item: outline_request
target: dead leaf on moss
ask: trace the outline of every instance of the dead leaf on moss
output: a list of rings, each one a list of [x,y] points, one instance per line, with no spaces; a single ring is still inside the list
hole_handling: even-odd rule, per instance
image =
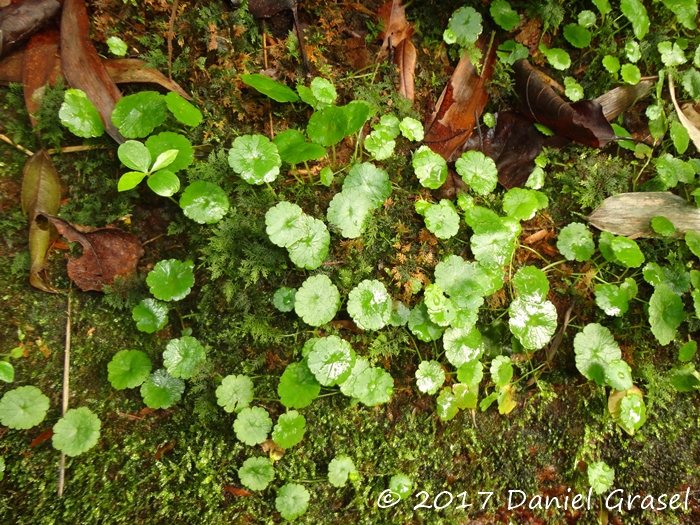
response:
[[[415,83],[414,78],[417,56],[417,51],[410,38],[406,38],[396,47],[394,57],[394,62],[397,66],[399,71],[399,83],[398,90],[401,95],[413,102],[415,94],[414,87]]]
[[[33,127],[36,127],[35,113],[40,109],[43,101],[43,95],[46,85],[55,85],[56,79],[61,75],[60,66],[57,56],[60,40],[60,33],[55,29],[49,29],[33,35],[28,42],[24,55],[22,80],[25,103]]]
[[[382,50],[388,50],[390,46],[395,48],[403,41],[411,36],[414,30],[405,17],[405,8],[402,4],[401,0],[391,0],[380,7],[378,11],[377,15],[382,24],[383,31],[379,32],[378,36],[382,41]]]
[[[44,213],[37,215],[37,222],[48,221],[55,226],[59,233],[70,242],[79,242],[83,250],[82,257],[69,259],[67,266],[68,275],[82,291],[92,290],[102,291],[104,285],[111,285],[117,275],[125,275],[135,272],[138,262],[144,251],[137,237],[132,234],[116,228],[95,228],[72,224],[60,218]]]

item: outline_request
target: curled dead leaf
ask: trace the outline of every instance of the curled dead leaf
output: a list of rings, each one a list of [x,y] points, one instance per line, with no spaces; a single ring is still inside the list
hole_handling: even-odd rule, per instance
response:
[[[44,26],[57,15],[61,7],[60,3],[56,0],[27,0],[0,9],[0,57],[9,54],[16,50],[21,43]]]
[[[53,29],[49,29],[36,34],[30,38],[24,54],[22,82],[25,102],[33,128],[37,126],[34,114],[40,109],[43,99],[43,93],[47,84],[53,86],[60,75],[60,64],[57,57],[60,39],[59,31]]]
[[[688,117],[687,113],[698,115],[692,106],[684,111],[679,107],[675,93],[675,87],[673,79],[673,75],[669,75],[669,89],[673,103],[675,109],[680,122],[687,131],[693,143],[698,151],[700,152],[700,130],[694,122]],[[700,120],[700,114],[697,119]]]
[[[396,47],[403,41],[411,36],[414,30],[407,20],[405,14],[405,8],[402,4],[401,0],[390,0],[380,7],[377,14],[378,18],[382,23],[383,31],[379,32],[378,36],[382,41],[382,50],[388,50],[389,46]]]
[[[401,95],[413,102],[415,94],[414,87],[414,78],[417,56],[417,51],[410,38],[406,38],[396,47],[394,55],[394,62],[397,66],[399,71],[399,83],[398,90]]]

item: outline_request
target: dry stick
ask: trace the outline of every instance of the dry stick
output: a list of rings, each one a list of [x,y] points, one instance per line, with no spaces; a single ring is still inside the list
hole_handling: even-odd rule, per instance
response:
[[[29,150],[18,144],[15,144],[10,138],[3,134],[0,134],[0,140],[1,140],[14,147],[21,151],[29,156],[33,156],[34,154],[33,152]]]
[[[70,146],[59,148],[55,148],[48,150],[49,155],[54,155],[58,153],[68,153],[81,152],[88,151],[96,149],[106,149],[106,145],[83,145],[79,146]]]
[[[267,36],[265,31],[263,31],[263,46],[264,60],[264,64],[266,71],[269,67],[268,63],[267,44]],[[268,109],[270,128],[270,139],[273,141],[274,137],[273,118],[271,110],[271,102],[272,101],[268,100]]]
[[[71,296],[69,291],[68,298],[67,313],[64,360],[63,392],[62,403],[62,416],[65,416],[68,409],[69,393],[69,377],[70,355],[71,333]],[[64,488],[65,476],[65,454],[61,453],[60,464],[58,490],[57,497],[62,497]]]
[[[171,10],[171,14],[169,22],[168,37],[168,66],[169,78],[172,82],[172,40],[174,36],[174,23],[179,0],[174,0],[173,5]]]

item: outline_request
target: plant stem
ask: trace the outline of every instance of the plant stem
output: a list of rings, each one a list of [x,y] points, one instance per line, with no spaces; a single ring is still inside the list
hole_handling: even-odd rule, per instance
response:
[[[312,174],[307,162],[308,161],[304,161],[304,165],[306,169],[309,182],[312,182],[313,180]]]
[[[64,362],[63,387],[62,396],[62,416],[65,416],[68,409],[70,392],[69,389],[70,350],[71,342],[71,296],[69,289],[67,307],[66,332],[65,339]],[[65,483],[65,454],[61,453],[60,463],[58,489],[57,493],[58,497],[62,497]]]
[[[337,162],[336,161],[336,146],[334,143],[332,146],[333,157],[332,166],[335,172]]]

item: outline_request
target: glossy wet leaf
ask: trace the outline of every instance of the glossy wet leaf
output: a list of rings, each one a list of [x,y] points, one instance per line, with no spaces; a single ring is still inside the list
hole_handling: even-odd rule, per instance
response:
[[[688,230],[685,235],[684,239],[687,245],[690,250],[696,257],[700,257],[700,234],[696,231],[692,230]]]
[[[463,363],[458,369],[457,377],[460,383],[462,383],[473,389],[476,389],[483,378],[483,364],[477,359]]]
[[[565,94],[572,102],[576,102],[584,98],[584,91],[582,86],[576,82],[575,78],[569,77],[565,77],[564,81],[565,89]]]
[[[589,260],[595,251],[595,244],[593,240],[592,234],[584,224],[575,222],[569,224],[562,229],[559,235],[557,243],[557,247],[562,254],[569,260],[575,260],[581,262]]]
[[[410,310],[403,302],[399,301],[394,301],[392,312],[389,323],[392,326],[397,327],[406,325],[410,316]]]
[[[635,393],[628,392],[623,398],[620,403],[620,410],[619,419],[625,429],[632,434],[642,426],[646,420],[646,408],[643,400],[641,396]]]
[[[303,86],[298,86],[297,90],[302,100],[310,105],[317,111],[333,104],[337,97],[337,93],[333,84],[327,79],[320,77],[315,77],[310,84],[310,89]]]
[[[587,474],[589,483],[596,494],[601,495],[608,491],[612,486],[615,478],[614,469],[610,467],[604,462],[596,462],[588,465]]]
[[[676,15],[679,22],[688,29],[693,30],[697,29],[696,20],[698,13],[698,3],[694,0],[663,0],[663,4]]]
[[[639,40],[643,40],[649,30],[650,24],[646,8],[640,0],[621,0],[620,4],[620,8],[624,16],[631,22],[635,36]]]
[[[299,220],[303,213],[302,209],[297,205],[286,201],[282,201],[268,210],[265,215],[266,231],[271,241],[276,245],[282,247],[289,247],[304,236],[304,231],[301,227],[301,221]]]
[[[602,63],[606,70],[612,74],[616,76],[620,70],[621,66],[620,62],[618,58],[610,55],[605,55],[607,56],[603,57]]]
[[[649,320],[652,332],[661,345],[666,345],[672,341],[676,335],[676,330],[685,318],[685,314],[683,310],[683,303],[680,297],[669,288],[665,283],[660,283],[655,289],[649,303]]]
[[[514,251],[516,238],[519,233],[519,226],[515,231],[512,227],[512,223],[500,219],[493,223],[481,225],[476,229],[474,234],[471,239],[471,244],[472,252],[479,263],[486,267],[500,267],[506,264],[510,259]]]
[[[323,386],[332,386],[343,383],[350,375],[356,359],[356,354],[348,342],[336,336],[332,335],[318,340],[308,356],[308,365],[309,369]]]
[[[181,196],[179,203],[185,215],[189,218],[200,224],[212,224],[217,222],[222,219],[229,209],[229,203],[227,195],[222,188],[213,183],[205,181],[196,181],[186,187]]]
[[[328,187],[332,184],[334,177],[333,171],[330,167],[326,166],[321,171],[319,175],[320,181],[324,186]]]
[[[678,45],[676,42],[672,43],[668,41],[657,43],[657,48],[660,54],[662,63],[667,67],[675,67],[681,65],[686,62],[686,59],[682,49]]]
[[[428,314],[432,322],[436,323],[440,326],[445,327],[453,323],[457,315],[457,308],[453,301],[446,296],[440,286],[434,283],[426,287],[424,295],[424,303],[427,308]]]
[[[587,379],[593,380],[599,385],[606,385],[606,370],[611,362],[621,358],[621,352],[610,331],[598,323],[593,323],[585,326],[582,332],[578,333],[574,339],[574,348],[576,356],[576,367]]]
[[[64,101],[61,106],[59,112],[59,116],[61,123],[67,127],[74,135],[85,138],[96,137],[103,135],[105,128],[98,111],[83,91],[76,89],[68,89],[65,93]]]
[[[160,260],[149,273],[146,279],[146,283],[150,286],[150,293],[158,299],[165,301],[177,301],[186,297],[194,284],[194,275],[191,262],[184,262],[174,259]]]
[[[590,31],[584,27],[578,24],[567,24],[563,30],[564,37],[570,44],[576,48],[581,49],[588,47],[591,42],[592,35]]]
[[[480,195],[487,195],[495,190],[498,180],[498,171],[494,161],[479,151],[469,151],[462,154],[455,164],[456,171],[461,176],[465,183],[469,185],[474,192]]]
[[[272,434],[272,440],[284,449],[290,448],[299,443],[303,438],[306,428],[306,418],[295,410],[291,410],[280,416],[277,423],[274,427]]]
[[[429,395],[433,395],[441,388],[445,381],[445,373],[439,362],[433,360],[429,361],[422,361],[419,365],[418,369],[416,372],[416,384],[419,390],[420,391]]]
[[[293,90],[285,85],[278,82],[265,75],[259,74],[245,74],[240,76],[241,81],[257,90],[261,93],[278,102],[296,102],[300,99]]]
[[[267,439],[272,427],[272,421],[268,413],[264,408],[258,407],[246,407],[239,411],[233,426],[234,431],[238,439],[249,446],[253,446],[262,443]]]
[[[353,135],[361,130],[368,119],[375,114],[374,108],[370,104],[363,100],[355,100],[340,108],[345,112],[346,121],[345,136]]]
[[[509,216],[521,221],[532,219],[537,211],[548,206],[548,198],[542,193],[538,191],[520,188],[511,188],[503,197],[503,210]]]
[[[663,267],[656,263],[648,263],[643,269],[644,280],[655,287],[662,283],[667,285],[674,293],[681,295],[689,291],[691,286],[691,280],[690,275],[681,265],[676,265],[669,267]]]
[[[389,401],[393,393],[394,381],[390,374],[381,368],[373,367],[368,367],[357,375],[353,389],[353,396],[357,398],[360,402],[368,406],[375,406],[386,403]]]
[[[141,142],[132,140],[128,140],[118,147],[118,156],[121,162],[130,169],[148,173],[150,170],[152,159],[151,154],[146,146]]]
[[[458,234],[460,217],[451,201],[442,198],[439,204],[431,205],[427,210],[425,214],[425,221],[427,229],[437,237],[441,239],[448,239]]]
[[[21,430],[31,428],[42,422],[46,416],[49,406],[49,398],[43,394],[36,386],[23,386],[6,392],[0,400],[0,423],[8,428]]]
[[[411,117],[405,117],[401,122],[399,126],[402,135],[409,140],[419,142],[423,140],[424,136],[424,130],[423,126],[421,122]]]
[[[118,182],[118,191],[127,191],[132,189],[136,187],[146,176],[147,178],[147,173],[141,172],[128,172],[121,176]]]
[[[307,279],[298,290],[295,299],[295,311],[303,321],[312,326],[320,326],[331,321],[337,312],[340,306],[340,295],[338,289],[330,280],[326,275],[315,275]]]
[[[181,95],[171,91],[165,97],[167,107],[176,119],[187,126],[196,127],[202,122],[203,118],[201,111],[188,101],[184,99]]]
[[[310,495],[307,489],[301,485],[292,483],[287,483],[280,488],[275,499],[275,508],[284,519],[291,521],[302,515],[307,511]]]
[[[679,350],[679,354],[678,359],[682,362],[688,362],[692,360],[695,355],[697,351],[697,341],[689,341],[682,346]]]
[[[558,70],[565,70],[569,68],[571,64],[571,59],[569,54],[564,50],[560,48],[553,48],[549,49],[543,46],[540,49],[547,59],[551,66]]]
[[[171,340],[166,344],[166,349],[163,353],[163,362],[170,375],[177,378],[188,379],[195,375],[199,366],[206,360],[206,354],[204,349],[196,338],[189,336],[184,336],[180,338]]]
[[[235,139],[229,152],[228,161],[230,166],[248,183],[258,185],[272,182],[277,178],[282,161],[278,152],[276,145],[263,135],[255,134],[240,136]]]
[[[161,132],[156,135],[152,135],[146,140],[145,145],[151,155],[151,158],[156,158],[161,154],[169,150],[177,150],[178,154],[168,167],[169,171],[176,172],[186,168],[192,164],[194,156],[194,150],[189,140],[184,136],[180,134],[171,132]]]
[[[636,296],[637,290],[636,282],[632,278],[627,278],[624,283],[620,286],[605,284],[597,285],[595,289],[595,299],[596,303],[607,315],[614,316],[620,316],[627,312],[629,307],[629,301]]]
[[[700,375],[691,362],[675,368],[670,371],[670,384],[679,392],[690,392],[700,389]]]
[[[482,337],[480,332],[475,328],[467,328],[467,329],[450,327],[446,330],[443,339],[443,345],[445,349],[445,356],[450,363],[456,368],[460,368],[463,364],[479,359],[482,354]]]
[[[438,339],[442,335],[443,329],[432,321],[429,316],[427,308],[423,301],[412,309],[408,322],[408,326],[412,334],[425,343]]]
[[[344,109],[336,106],[330,106],[318,111],[314,112],[309,121],[307,128],[307,134],[312,142],[319,144],[325,147],[329,147],[334,145],[341,141],[346,135],[346,131],[348,127],[348,119]]]
[[[385,170],[379,168],[368,162],[365,162],[361,164],[353,166],[349,172],[343,183],[343,192],[350,191],[356,191],[365,195],[369,200],[373,208],[381,206],[392,193],[392,189],[388,174]]]
[[[243,409],[248,407],[253,400],[254,396],[254,385],[252,380],[247,375],[229,375],[223,378],[221,384],[217,387],[216,392],[217,404],[222,407],[227,412],[239,412]]]
[[[447,166],[445,160],[438,154],[434,152],[427,146],[422,146],[413,154],[412,163],[414,171],[422,186],[432,189],[437,189],[447,180]]]
[[[340,390],[345,396],[357,398],[359,394],[359,389],[356,393],[357,380],[362,373],[371,368],[367,359],[362,357],[356,357],[356,359],[350,374],[347,379],[340,384]]]
[[[101,423],[98,417],[88,407],[80,407],[76,409],[69,409],[65,414],[53,427],[53,432],[52,441],[53,447],[70,457],[79,455],[87,451],[96,445],[100,435],[100,431]]]
[[[10,383],[14,381],[15,372],[12,364],[6,361],[0,361],[0,381],[7,382],[5,383]]]
[[[116,353],[107,365],[108,375],[108,379],[113,388],[120,390],[128,388],[134,388],[141,385],[147,379],[151,372],[152,367],[152,363],[149,357],[144,352],[136,350],[123,350]]]
[[[238,475],[242,484],[251,490],[264,490],[275,477],[275,472],[270,460],[264,457],[250,457],[244,461],[238,471]]]
[[[389,488],[399,496],[401,500],[406,499],[412,493],[413,487],[413,482],[410,477],[404,474],[400,473],[395,475],[390,478],[389,483]]]
[[[310,405],[312,401],[318,397],[321,386],[313,374],[309,369],[306,361],[290,363],[285,370],[281,377],[277,390],[281,402],[285,407],[299,409]]]
[[[518,270],[513,278],[513,285],[516,291],[519,296],[527,296],[536,301],[544,301],[549,293],[550,286],[546,274],[541,270],[533,266],[523,266]]]
[[[342,191],[336,194],[330,202],[327,212],[327,218],[328,222],[339,229],[342,236],[346,238],[357,238],[363,234],[366,226],[366,220],[373,208],[371,198],[365,193],[355,190]]]
[[[452,390],[455,397],[455,401],[459,409],[476,409],[478,400],[478,387],[472,388],[465,384],[457,383],[452,386]]]
[[[621,66],[620,73],[623,80],[628,84],[635,85],[639,83],[641,79],[641,73],[639,69],[636,65],[632,64],[625,64]]]
[[[630,389],[633,385],[630,366],[623,360],[619,359],[615,359],[608,363],[605,369],[605,381],[607,385],[619,391],[625,391]]]
[[[294,309],[296,290],[295,288],[283,287],[277,290],[273,296],[273,304],[279,311],[284,312],[290,312]]]
[[[495,0],[491,4],[489,12],[494,20],[500,27],[506,31],[510,31],[516,28],[520,23],[520,17],[517,12],[512,9],[510,4],[505,0]]]
[[[511,360],[505,356],[498,356],[492,360],[490,371],[492,379],[497,387],[503,387],[511,381],[513,374],[513,366]]]
[[[106,42],[108,46],[111,53],[117,56],[122,56],[126,55],[128,49],[126,44],[120,37],[113,36],[108,38]]]
[[[529,350],[537,350],[545,346],[554,334],[557,327],[557,312],[555,306],[549,301],[542,302],[533,300],[528,296],[516,298],[509,307],[509,325],[511,331],[525,348]]]
[[[635,268],[639,267],[644,261],[644,256],[637,244],[634,240],[619,236],[617,236],[610,242],[610,246],[615,256],[617,262],[624,266]]]
[[[151,134],[154,129],[164,122],[167,116],[167,104],[164,96],[154,91],[144,91],[124,97],[117,102],[111,116],[112,122],[118,127],[121,134],[127,138],[142,138]]]
[[[358,327],[363,330],[378,330],[384,327],[389,322],[393,306],[393,302],[384,284],[377,280],[362,280],[348,295],[347,309],[348,313],[353,319]]]
[[[171,377],[165,369],[159,369],[148,377],[141,387],[140,392],[145,404],[150,408],[155,409],[168,408],[176,403],[180,400],[185,388],[185,384],[182,379]]]
[[[326,155],[326,149],[320,145],[306,142],[306,137],[300,132],[294,129],[290,129],[276,135],[273,141],[278,150],[281,160],[290,164],[294,165],[312,160],[316,160],[322,158]]]
[[[171,170],[160,170],[148,177],[147,184],[156,194],[165,197],[170,197],[179,191],[180,187],[180,180]]]
[[[489,281],[489,275],[480,264],[466,261],[457,255],[449,255],[435,266],[435,282],[455,301],[465,308],[478,308],[479,299],[484,296],[495,292]]]
[[[328,466],[328,479],[330,484],[339,488],[345,486],[348,479],[358,478],[359,474],[351,458],[345,455],[338,455],[332,459]]]
[[[654,231],[659,234],[663,236],[671,236],[675,232],[675,228],[672,222],[668,218],[661,216],[656,216],[651,219],[651,226]]]
[[[446,43],[451,44],[457,43],[460,47],[467,47],[474,44],[483,30],[482,23],[482,17],[476,10],[471,7],[461,7],[454,12],[448,23],[448,27],[445,31],[443,37]]]
[[[444,421],[448,421],[454,418],[459,411],[459,408],[457,396],[453,392],[451,388],[445,386],[441,391],[436,400],[437,406],[437,413],[439,418]]]
[[[371,132],[364,140],[364,147],[371,155],[377,161],[389,159],[393,155],[396,144],[395,141],[385,130],[379,129]]]
[[[687,129],[680,122],[672,121],[670,127],[670,134],[676,150],[679,154],[683,154],[687,149],[689,145],[690,141],[690,136]]]
[[[299,226],[302,231],[302,235],[300,239],[292,244],[288,248],[289,256],[291,260],[296,266],[310,270],[320,267],[327,256],[330,242],[330,235],[326,226],[322,221],[306,215],[302,215],[299,222]]]

